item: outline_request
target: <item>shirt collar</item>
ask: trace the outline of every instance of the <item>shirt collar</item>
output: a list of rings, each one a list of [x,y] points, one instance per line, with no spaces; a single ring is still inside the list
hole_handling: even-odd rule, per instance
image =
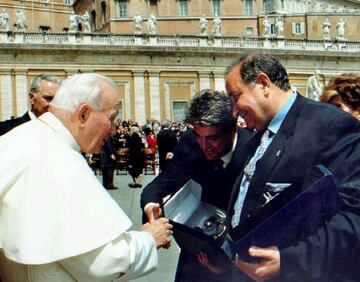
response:
[[[227,168],[226,167],[231,160],[232,158],[232,156],[235,150],[237,142],[237,133],[236,131],[233,143],[232,148],[229,152],[220,158],[224,163],[223,166],[223,168]]]
[[[281,108],[280,110],[271,121],[267,129],[272,133],[275,135],[278,131],[288,112],[295,101],[297,95],[294,91],[287,101]]]
[[[35,114],[30,110],[29,109],[28,113],[31,120],[36,120],[37,118]]]
[[[44,123],[49,127],[55,131],[71,148],[79,152],[81,148],[74,138],[70,132],[57,117],[53,114],[49,112],[42,114],[38,119],[38,120]]]

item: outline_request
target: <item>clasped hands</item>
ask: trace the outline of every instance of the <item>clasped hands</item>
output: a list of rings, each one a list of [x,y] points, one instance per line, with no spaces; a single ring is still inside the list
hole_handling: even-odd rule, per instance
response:
[[[170,224],[168,219],[163,217],[163,214],[159,204],[151,204],[145,211],[146,215],[148,219],[148,223],[144,224],[141,229],[143,231],[148,231],[149,228],[153,229],[153,235],[156,242],[158,248],[163,248],[168,249],[171,245],[171,239],[169,238],[173,233],[172,228],[174,227]]]

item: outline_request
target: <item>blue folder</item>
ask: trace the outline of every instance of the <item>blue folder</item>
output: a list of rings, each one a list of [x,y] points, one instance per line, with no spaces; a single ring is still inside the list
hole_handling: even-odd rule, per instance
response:
[[[261,214],[259,213],[258,218],[252,217],[250,222],[245,222],[231,231],[229,235],[231,243],[232,254],[238,254],[243,261],[254,261],[248,254],[248,250],[250,246],[266,247],[275,246],[282,248],[289,246],[294,243],[304,239],[313,233],[338,211],[340,203],[339,191],[333,176],[324,166],[320,165],[307,173],[307,177],[299,188],[301,192],[296,193],[296,187],[290,187],[280,193],[280,195],[269,202],[268,206],[261,209]]]

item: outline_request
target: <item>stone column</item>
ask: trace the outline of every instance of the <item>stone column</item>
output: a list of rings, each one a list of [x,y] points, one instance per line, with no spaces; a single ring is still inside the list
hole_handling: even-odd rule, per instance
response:
[[[144,124],[146,122],[146,118],[145,97],[145,86],[144,71],[134,71],[133,75],[134,77],[134,108],[135,106],[134,120],[140,123],[140,124]]]
[[[150,94],[150,117],[160,121],[161,117],[160,112],[160,76],[159,72],[149,72],[149,76]]]
[[[223,91],[226,92],[225,84],[224,71],[217,71],[215,72],[214,73],[214,86],[215,90],[219,91]]]
[[[131,119],[132,115],[131,106],[131,94],[130,92],[131,88],[130,83],[131,82],[127,81],[124,86],[124,98],[125,100],[123,106],[123,110],[125,110],[124,118],[127,119],[125,120]]]
[[[17,115],[20,116],[24,114],[28,109],[28,91],[29,93],[28,87],[26,71],[24,70],[18,71],[20,70],[16,71],[16,105]]]
[[[170,85],[169,83],[165,83],[164,88],[165,110],[165,118],[169,120],[171,120],[171,116],[170,109],[171,108],[170,101]]]
[[[1,70],[0,73],[0,94],[1,116],[1,120],[5,120],[10,118],[14,114],[13,109],[13,93],[11,75],[11,70],[9,69],[7,70]]]
[[[199,78],[200,90],[206,89],[210,89],[210,79],[209,72],[199,72]]]

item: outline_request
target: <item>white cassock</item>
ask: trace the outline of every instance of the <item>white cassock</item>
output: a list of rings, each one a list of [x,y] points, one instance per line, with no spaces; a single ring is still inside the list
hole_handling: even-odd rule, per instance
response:
[[[127,231],[132,223],[122,210],[103,188],[79,151],[80,147],[67,129],[52,113],[46,113],[36,120],[30,121],[16,128],[0,138],[1,159],[0,164],[0,272],[3,282],[10,281],[32,282],[47,281],[55,282],[80,281],[128,281],[156,269],[158,260],[155,240],[148,232]]]

